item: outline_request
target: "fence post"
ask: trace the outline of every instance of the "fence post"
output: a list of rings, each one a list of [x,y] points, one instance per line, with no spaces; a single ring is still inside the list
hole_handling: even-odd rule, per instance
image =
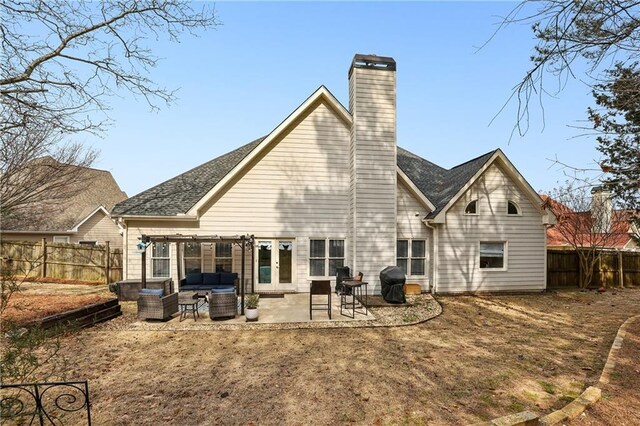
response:
[[[44,278],[45,277],[47,276],[47,249],[46,238],[42,238],[41,245],[41,253],[42,261],[40,271],[41,272],[40,276]]]
[[[106,284],[109,284],[110,280],[110,271],[111,267],[110,256],[110,246],[109,241],[105,241],[105,251],[106,255],[105,262],[105,278]]]
[[[618,278],[620,288],[624,288],[624,277],[623,262],[623,258],[622,251],[618,251],[618,272],[619,280]]]

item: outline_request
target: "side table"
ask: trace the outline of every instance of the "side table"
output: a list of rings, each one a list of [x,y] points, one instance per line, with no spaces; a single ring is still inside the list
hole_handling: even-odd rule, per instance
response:
[[[179,292],[178,297],[178,304],[180,312],[180,322],[185,319],[188,313],[192,313],[194,321],[196,321],[196,315],[199,319],[198,307],[199,301],[197,292]]]

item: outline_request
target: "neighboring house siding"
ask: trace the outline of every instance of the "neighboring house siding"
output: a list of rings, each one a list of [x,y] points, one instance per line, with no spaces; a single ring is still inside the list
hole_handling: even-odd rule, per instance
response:
[[[397,239],[404,239],[409,240],[418,239],[426,241],[427,253],[427,258],[426,275],[422,276],[407,276],[407,282],[420,284],[424,291],[429,291],[429,278],[432,272],[431,252],[432,242],[431,232],[424,224],[422,220],[428,212],[425,208],[414,196],[404,184],[398,181],[397,190]]]
[[[71,242],[76,243],[80,241],[97,241],[97,244],[104,245],[106,241],[109,241],[111,247],[120,248],[122,243],[122,237],[118,227],[112,219],[101,211],[98,211],[80,226],[77,233],[71,236]]]
[[[439,230],[439,260],[437,274],[437,292],[442,293],[454,292],[543,290],[545,286],[545,228],[541,221],[539,208],[530,202],[526,196],[500,168],[493,164],[447,212],[446,222]],[[479,265],[479,241],[495,242],[507,241],[506,271],[481,269]],[[507,200],[515,201],[520,208],[522,214],[517,216],[507,216],[506,211]],[[478,215],[465,215],[464,210],[469,201],[478,199]]]
[[[308,289],[308,250],[309,238],[327,238],[332,237],[346,239],[348,215],[349,181],[348,147],[349,129],[324,102],[310,107],[310,112],[293,124],[291,129],[265,153],[255,160],[247,171],[231,181],[225,190],[204,208],[199,225],[180,227],[169,224],[166,228],[159,222],[150,227],[141,221],[130,222],[128,228],[128,248],[127,277],[140,277],[140,255],[135,253],[135,245],[140,234],[167,234],[230,235],[253,234],[258,238],[289,238],[294,241],[296,249],[295,256],[293,288],[284,289],[304,291]],[[240,249],[234,249],[234,271],[240,273]],[[249,250],[247,254],[246,273],[250,278],[251,267]]]

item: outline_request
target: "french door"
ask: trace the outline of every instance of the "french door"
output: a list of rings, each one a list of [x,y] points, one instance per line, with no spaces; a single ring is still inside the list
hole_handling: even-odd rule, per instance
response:
[[[256,291],[263,291],[276,290],[282,287],[289,287],[293,282],[293,239],[256,239],[257,253],[256,259],[257,281]]]

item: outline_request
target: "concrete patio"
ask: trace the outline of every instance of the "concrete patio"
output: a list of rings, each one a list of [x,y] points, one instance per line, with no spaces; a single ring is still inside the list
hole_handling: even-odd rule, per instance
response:
[[[442,311],[440,304],[430,295],[426,294],[411,296],[407,296],[407,304],[381,307],[370,307],[367,315],[357,314],[352,318],[340,314],[340,298],[332,294],[332,317],[330,321],[326,311],[313,311],[313,320],[309,320],[309,293],[299,293],[295,294],[287,294],[279,298],[261,298],[259,308],[259,318],[257,322],[247,322],[244,316],[238,315],[234,318],[210,320],[207,304],[199,306],[199,317],[194,320],[191,314],[181,321],[177,312],[169,321],[145,321],[137,318],[136,302],[121,302],[124,318],[120,321],[113,321],[113,326],[119,329],[146,330],[255,330],[332,328],[383,327],[417,324],[438,316]],[[322,302],[319,296],[317,301]]]
[[[315,322],[364,321],[376,319],[369,310],[367,315],[360,314],[357,308],[354,318],[350,318],[351,314],[350,308],[342,311],[350,316],[340,315],[340,297],[332,293],[331,302],[332,307],[330,320],[326,310],[313,310],[313,320],[310,319],[309,310],[309,293],[296,293],[294,294],[285,294],[281,297],[261,297],[259,305],[259,317],[258,322],[267,324],[282,323],[294,323]],[[234,318],[210,320],[209,316],[208,305],[204,304],[199,307],[200,316],[195,322],[228,323],[246,323],[244,315],[239,315]],[[314,296],[314,303],[326,303],[327,296]],[[194,322],[192,315],[188,315],[181,323]],[[174,317],[168,322],[180,322],[178,317]]]

